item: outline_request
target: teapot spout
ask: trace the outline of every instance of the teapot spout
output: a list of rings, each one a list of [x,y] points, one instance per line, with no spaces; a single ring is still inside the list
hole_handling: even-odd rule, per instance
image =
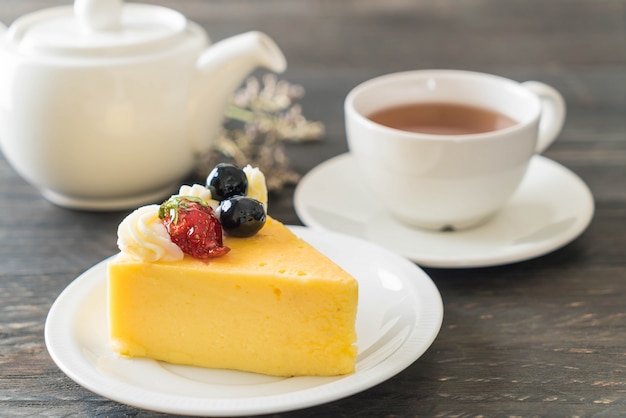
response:
[[[281,73],[286,69],[286,60],[282,52],[272,39],[263,33],[255,31],[251,31],[218,42],[211,46],[201,54],[196,63],[198,78],[196,83],[195,100],[192,100],[191,118],[190,123],[192,145],[196,152],[203,152],[209,149],[222,124],[224,116],[224,111],[234,92],[242,83],[245,77],[258,67],[264,67],[274,72]]]

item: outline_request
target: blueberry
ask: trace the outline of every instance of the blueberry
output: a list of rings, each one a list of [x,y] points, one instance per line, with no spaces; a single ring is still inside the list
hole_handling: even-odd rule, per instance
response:
[[[242,238],[249,237],[257,233],[263,226],[266,220],[266,214],[263,204],[257,200],[247,197],[241,196],[238,196],[222,201],[218,209],[221,224],[225,233],[232,236]]]
[[[243,170],[232,164],[220,163],[209,173],[206,182],[206,187],[211,191],[213,199],[220,201],[227,199],[234,196],[243,196],[247,193],[248,184],[246,175]]]

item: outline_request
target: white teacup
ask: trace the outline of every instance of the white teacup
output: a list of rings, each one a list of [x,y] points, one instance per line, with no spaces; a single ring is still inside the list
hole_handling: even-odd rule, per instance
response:
[[[519,185],[534,154],[543,152],[555,139],[562,129],[566,112],[562,96],[552,87],[536,81],[521,83],[494,75],[458,70],[418,70],[385,75],[367,81],[354,88],[347,96],[345,102],[346,129],[350,152],[355,156],[363,182],[395,218],[409,225],[436,230],[469,228],[485,222],[505,204]],[[422,126],[407,128],[388,118],[375,122],[369,118],[382,110],[414,104],[438,104],[473,107],[493,112],[510,121],[510,126],[499,128],[482,126],[487,132],[475,132],[462,125],[460,133],[449,130],[448,122],[439,121],[445,133]],[[393,116],[402,118],[397,108]],[[458,111],[451,118],[458,119]],[[463,111],[461,117],[470,114]]]

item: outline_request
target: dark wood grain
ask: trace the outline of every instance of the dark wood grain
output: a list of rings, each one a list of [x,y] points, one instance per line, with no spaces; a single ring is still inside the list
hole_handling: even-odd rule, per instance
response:
[[[346,151],[342,108],[344,95],[359,82],[381,73],[420,68],[459,68],[491,72],[522,81],[532,79],[548,82],[562,92],[568,105],[568,118],[561,137],[545,154],[573,170],[590,186],[596,201],[596,212],[590,227],[570,245],[533,260],[494,268],[426,270],[441,291],[445,307],[445,319],[438,338],[424,356],[396,376],[364,392],[336,402],[276,416],[286,417],[353,416],[392,417],[425,416],[456,417],[500,416],[547,417],[626,417],[626,0],[441,0],[391,0],[296,1],[282,0],[160,0],[156,3],[177,9],[205,27],[215,41],[253,28],[265,31],[283,48],[290,66],[282,77],[306,88],[302,103],[306,117],[324,122],[328,134],[321,143],[289,146],[292,166],[302,174],[328,158]],[[48,355],[43,338],[44,320],[56,296],[80,273],[116,251],[116,227],[126,212],[92,213],[60,209],[43,200],[35,189],[19,178],[0,153],[0,417],[43,416],[106,416],[161,417],[166,415],[132,408],[100,397],[74,383],[59,370]],[[7,24],[28,11],[69,2],[47,0],[1,0],[0,19]],[[270,213],[286,223],[300,224],[292,205],[293,187],[272,196]]]

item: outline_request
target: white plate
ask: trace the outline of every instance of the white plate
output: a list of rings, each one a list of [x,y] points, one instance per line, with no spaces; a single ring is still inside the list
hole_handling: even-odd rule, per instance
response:
[[[567,168],[542,156],[533,157],[526,175],[517,191],[504,208],[488,222],[478,227],[464,231],[448,232],[426,231],[404,225],[392,218],[358,180],[356,163],[350,154],[342,154],[317,166],[302,178],[295,191],[294,201],[296,212],[304,224],[313,227],[319,227],[366,239],[427,267],[480,267],[504,264],[530,259],[550,252],[572,241],[586,229],[594,214],[594,201],[590,191],[583,181]]]
[[[367,389],[395,375],[410,365],[424,353],[438,334],[443,319],[443,309],[440,294],[428,276],[410,261],[365,241],[335,233],[292,226],[293,231],[351,273],[359,281],[359,304],[357,317],[358,353],[355,374],[338,377],[305,377],[283,378],[226,370],[217,370],[173,365],[146,359],[125,359],[113,353],[108,344],[106,306],[106,259],[94,266],[69,284],[53,304],[46,321],[45,338],[50,355],[62,371],[79,384],[96,393],[116,401],[140,408],[163,412],[190,415],[230,416],[274,413],[308,407],[339,399]]]

